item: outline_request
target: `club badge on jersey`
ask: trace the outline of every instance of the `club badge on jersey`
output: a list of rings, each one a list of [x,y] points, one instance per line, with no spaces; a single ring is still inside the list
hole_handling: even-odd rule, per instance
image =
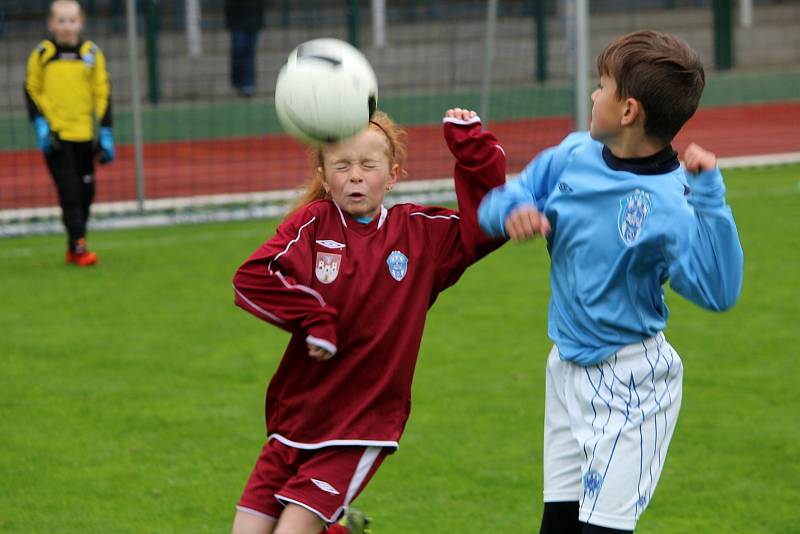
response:
[[[633,244],[638,238],[651,211],[651,202],[649,193],[637,189],[625,196],[620,202],[620,209],[618,217],[618,227],[620,235],[624,242],[629,246]]]
[[[390,274],[397,282],[401,281],[406,275],[408,267],[408,259],[402,252],[394,250],[390,253],[386,260]]]
[[[342,256],[338,254],[334,254],[322,252],[317,252],[315,273],[318,280],[324,284],[330,284],[337,278],[339,271]]]
[[[81,56],[81,58],[85,65],[89,68],[93,68],[95,64],[96,60],[96,46],[93,45],[88,51]]]

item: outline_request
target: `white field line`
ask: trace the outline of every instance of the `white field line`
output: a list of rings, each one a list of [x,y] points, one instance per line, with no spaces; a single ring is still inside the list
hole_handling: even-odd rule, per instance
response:
[[[95,234],[92,241],[98,249],[105,250],[122,248],[131,249],[147,249],[157,247],[169,247],[180,243],[213,241],[235,237],[259,237],[263,240],[270,236],[259,229],[253,229],[233,231],[227,230],[208,230],[200,233],[183,236],[162,235],[152,234],[132,240],[104,239],[102,234]],[[185,217],[181,220],[163,215],[147,215],[116,219],[107,224],[92,223],[92,229],[137,228],[163,226],[174,224],[211,221],[229,221],[282,216],[286,210],[276,207],[266,207],[261,210],[254,210],[244,213],[225,211],[215,214],[198,215],[197,217]],[[52,244],[48,242],[38,246],[13,246],[14,240],[0,240],[0,259],[31,256],[35,253],[46,253],[52,251]],[[727,197],[745,198],[762,197],[773,197],[800,194],[800,186],[796,187],[778,187],[727,192]],[[63,231],[59,220],[40,223],[33,223],[21,228],[19,233],[6,233],[0,226],[0,236],[43,234],[55,234]],[[454,192],[445,191],[438,194],[429,194],[424,200],[417,196],[413,198],[395,198],[399,202],[408,201],[434,203],[444,203],[456,201]]]
[[[721,168],[755,167],[787,164],[800,162],[800,152],[788,152],[790,153],[759,155],[734,157],[724,158],[719,158],[718,163]]]

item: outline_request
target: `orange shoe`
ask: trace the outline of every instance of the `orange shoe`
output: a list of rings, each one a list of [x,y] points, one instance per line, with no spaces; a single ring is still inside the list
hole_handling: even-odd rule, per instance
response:
[[[66,252],[66,263],[76,265],[82,267],[91,266],[98,263],[98,257],[96,253],[87,251],[85,239],[79,239],[75,244],[74,250]]]

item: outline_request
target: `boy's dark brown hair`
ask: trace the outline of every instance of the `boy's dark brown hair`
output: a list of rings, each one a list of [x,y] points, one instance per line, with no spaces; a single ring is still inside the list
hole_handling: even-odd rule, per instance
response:
[[[645,134],[666,143],[670,142],[689,118],[695,113],[705,85],[705,76],[702,63],[697,53],[682,40],[670,34],[649,30],[641,30],[620,37],[609,44],[597,58],[597,66],[599,74],[612,77],[617,85],[617,95],[620,99],[633,98],[640,102],[645,112]]]

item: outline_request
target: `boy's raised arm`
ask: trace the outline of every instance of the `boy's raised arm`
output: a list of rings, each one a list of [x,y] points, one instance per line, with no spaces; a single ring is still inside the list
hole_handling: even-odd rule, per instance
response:
[[[690,190],[687,200],[694,210],[694,226],[690,230],[689,247],[684,243],[673,243],[670,249],[674,259],[669,268],[670,286],[679,294],[702,307],[718,311],[728,309],[734,305],[741,291],[743,276],[743,252],[731,210],[725,200],[725,185],[714,155],[692,144],[685,153],[686,176]]]

